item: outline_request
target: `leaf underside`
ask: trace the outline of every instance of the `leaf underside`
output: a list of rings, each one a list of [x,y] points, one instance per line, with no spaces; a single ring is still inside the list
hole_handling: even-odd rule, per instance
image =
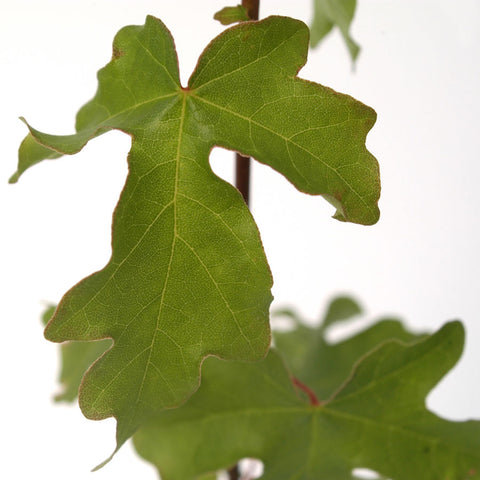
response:
[[[297,395],[286,369],[278,354],[273,349],[265,360],[252,364],[209,359],[205,362],[201,387],[185,406],[175,410],[161,412],[134,435],[135,446],[142,456],[156,465],[164,480],[191,479],[203,473],[226,467],[245,457],[260,458],[264,464],[264,479],[312,479],[349,480],[355,468],[367,468],[394,480],[480,479],[480,421],[452,422],[439,418],[425,408],[425,397],[446,372],[457,362],[462,350],[464,333],[460,323],[452,322],[430,337],[410,345],[394,341],[387,342],[361,360],[347,381],[328,401],[319,406],[310,405]]]
[[[352,61],[355,61],[360,51],[360,48],[350,35],[349,31],[355,13],[356,5],[356,0],[314,0],[314,12],[312,22],[310,27],[311,31],[311,45],[314,47],[319,44],[330,31],[336,26],[340,29],[342,36],[349,51]]]
[[[336,219],[368,224],[378,220],[379,179],[377,162],[365,147],[365,137],[375,121],[375,112],[353,99],[295,76],[305,62],[308,45],[308,28],[300,21],[274,16],[259,22],[246,22],[226,30],[205,49],[186,89],[180,86],[176,53],[170,33],[158,19],[147,17],[146,25],[124,27],[115,38],[112,61],[98,73],[99,85],[96,96],[77,113],[76,134],[65,136],[46,135],[29,126],[30,133],[20,148],[18,170],[11,180],[15,182],[23,171],[43,160],[78,152],[91,138],[115,128],[132,136],[128,176],[113,218],[111,258],[105,268],[83,280],[65,294],[44,334],[51,341],[113,339],[113,345],[88,371],[82,383],[79,402],[87,418],[98,419],[114,416],[117,420],[117,444],[118,448],[154,411],[180,405],[199,387],[201,362],[210,355],[232,360],[258,360],[264,356],[270,342],[268,319],[272,281],[256,225],[239,192],[212,172],[207,159],[213,146],[219,146],[251,156],[283,173],[300,191],[322,195],[337,207]]]

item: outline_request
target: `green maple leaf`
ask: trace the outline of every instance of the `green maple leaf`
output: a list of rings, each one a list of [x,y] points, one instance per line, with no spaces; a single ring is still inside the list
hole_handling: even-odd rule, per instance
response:
[[[335,25],[339,28],[349,51],[352,60],[355,61],[359,53],[360,49],[357,43],[351,37],[349,32],[351,23],[355,14],[356,4],[356,0],[314,0],[314,13],[312,22],[310,27],[311,31],[311,44],[313,48],[320,43],[323,39],[332,29]]]
[[[156,465],[164,480],[191,479],[203,473],[227,467],[243,457],[259,458],[264,464],[264,479],[313,479],[346,480],[352,478],[352,469],[366,467],[395,480],[462,480],[480,477],[480,421],[452,422],[440,418],[425,408],[425,397],[440,379],[451,369],[461,354],[464,338],[463,328],[459,322],[451,322],[429,338],[410,345],[395,341],[387,342],[361,360],[343,386],[326,402],[315,407],[298,396],[279,355],[272,351],[264,361],[250,364],[209,359],[204,364],[202,386],[187,404],[175,410],[162,412],[134,435],[135,446],[142,456]]]
[[[381,319],[371,326],[359,333],[347,339],[337,343],[331,344],[325,338],[326,329],[333,324],[348,321],[361,312],[360,306],[352,299],[348,297],[337,297],[330,304],[323,321],[316,327],[307,326],[294,311],[288,310],[278,311],[277,314],[289,315],[295,322],[294,330],[283,332],[273,330],[275,345],[284,357],[293,375],[299,380],[313,390],[319,399],[327,399],[334,393],[344,379],[348,376],[356,362],[365,355],[385,341],[394,339],[405,342],[417,341],[425,336],[413,334],[407,331],[398,319],[390,318]]]
[[[302,191],[323,195],[337,207],[337,219],[368,224],[378,221],[379,178],[377,161],[365,148],[365,137],[375,121],[375,112],[352,98],[295,76],[306,60],[309,30],[302,22],[277,16],[232,27],[215,39],[203,53],[186,89],[180,85],[176,53],[170,33],[159,20],[148,16],[145,26],[124,27],[115,38],[112,61],[98,73],[99,85],[96,96],[78,112],[75,135],[54,136],[32,129],[20,149],[18,170],[11,180],[15,182],[23,171],[44,159],[76,153],[92,138],[114,128],[127,132],[132,138],[128,177],[113,219],[111,260],[102,270],[84,279],[65,294],[44,334],[51,341],[114,339],[114,345],[88,370],[80,389],[79,403],[87,418],[98,419],[114,416],[117,420],[117,448],[152,414],[162,408],[178,406],[199,387],[201,362],[209,355],[238,360],[257,360],[265,355],[270,343],[268,319],[272,280],[255,223],[238,190],[214,175],[207,160],[214,145],[241,152],[277,169]]]

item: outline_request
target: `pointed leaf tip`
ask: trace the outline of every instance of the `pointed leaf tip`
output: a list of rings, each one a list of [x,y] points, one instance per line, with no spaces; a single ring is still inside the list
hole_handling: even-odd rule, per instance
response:
[[[315,48],[334,27],[338,27],[341,33],[345,43],[348,49],[353,63],[355,63],[361,48],[352,38],[349,31],[355,14],[356,6],[356,0],[314,0],[314,12],[312,21],[310,26],[311,32],[311,46]]]

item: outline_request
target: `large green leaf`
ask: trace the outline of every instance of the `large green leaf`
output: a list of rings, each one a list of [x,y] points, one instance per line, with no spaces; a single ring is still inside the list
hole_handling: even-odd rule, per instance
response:
[[[210,354],[226,359],[257,360],[266,354],[270,342],[268,314],[272,281],[255,223],[237,190],[213,174],[208,162],[209,151],[216,145],[243,153],[277,169],[302,191],[323,195],[336,206],[338,219],[369,224],[378,220],[379,179],[377,162],[365,148],[365,137],[375,120],[375,112],[353,99],[295,76],[307,58],[308,28],[300,21],[275,16],[259,22],[247,22],[229,29],[214,40],[203,53],[186,89],[180,86],[176,53],[170,33],[159,20],[148,16],[145,26],[124,27],[115,38],[113,60],[98,73],[99,85],[96,96],[77,115],[77,134],[55,137],[30,128],[30,135],[20,148],[19,168],[12,181],[30,166],[60,153],[75,154],[92,138],[115,127],[132,136],[128,177],[113,219],[112,256],[105,268],[80,282],[64,296],[44,334],[52,341],[114,339],[114,345],[88,370],[80,391],[80,405],[87,418],[100,419],[112,416],[117,418],[117,446],[121,445],[149,415],[162,408],[180,405],[199,386],[200,364]]]
[[[337,297],[330,304],[323,320],[318,326],[312,327],[305,324],[294,311],[286,310],[277,312],[277,314],[287,315],[296,321],[293,329],[289,331],[274,331],[273,335],[276,346],[284,357],[289,368],[295,377],[314,391],[319,399],[328,399],[336,390],[342,381],[347,377],[358,360],[387,340],[397,340],[405,342],[417,341],[425,336],[407,332],[401,321],[393,318],[384,318],[357,334],[337,343],[330,343],[326,338],[326,328],[332,325],[348,321],[361,312],[359,305],[352,299],[348,297]]]
[[[452,322],[425,340],[409,345],[394,341],[385,343],[362,360],[342,387],[324,405],[311,406],[298,397],[280,357],[272,351],[264,361],[253,364],[208,359],[204,365],[202,386],[187,404],[175,410],[162,412],[135,434],[134,441],[139,453],[158,467],[163,480],[190,479],[202,473],[226,467],[243,457],[260,458],[264,463],[264,479],[311,479],[348,480],[354,468],[368,468],[395,480],[460,480],[480,478],[480,422],[451,422],[440,418],[425,408],[425,396],[457,361],[463,348],[464,333],[460,322]]]
[[[353,61],[355,61],[359,53],[360,48],[356,42],[351,37],[349,32],[351,23],[355,14],[356,4],[356,0],[314,0],[314,13],[311,25],[311,44],[314,48],[336,25],[340,30],[343,38],[346,44]]]

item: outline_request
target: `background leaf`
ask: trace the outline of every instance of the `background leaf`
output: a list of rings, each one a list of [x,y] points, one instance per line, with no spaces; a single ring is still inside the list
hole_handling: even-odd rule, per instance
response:
[[[314,16],[310,27],[311,31],[311,43],[312,47],[316,47],[332,29],[335,25],[339,28],[349,51],[352,61],[355,61],[360,51],[360,47],[351,37],[349,32],[351,23],[355,14],[356,4],[356,0],[314,0]]]
[[[328,308],[323,320],[318,326],[312,327],[305,324],[295,312],[280,310],[277,314],[287,315],[295,319],[296,324],[293,330],[284,332],[273,330],[274,344],[285,358],[286,362],[294,376],[313,390],[320,400],[327,400],[350,373],[354,364],[361,358],[384,342],[390,340],[397,340],[405,342],[416,341],[424,337],[423,333],[419,335],[407,332],[399,319],[385,318],[380,320],[361,332],[345,340],[332,344],[326,340],[326,328],[337,323],[348,321],[361,312],[361,308],[356,301],[351,298],[343,296],[333,299]]]
[[[344,321],[349,320],[353,317],[362,313],[361,307],[353,298],[346,296],[340,296],[333,299],[330,303],[327,311],[321,325],[322,329],[326,328],[330,325]]]
[[[406,345],[395,341],[387,342],[359,362],[354,372],[335,396],[323,405],[315,407],[306,403],[297,396],[286,370],[278,354],[272,351],[264,361],[249,364],[208,359],[205,363],[202,386],[186,405],[178,409],[163,412],[137,432],[134,438],[136,448],[143,457],[156,464],[164,480],[193,478],[201,473],[227,467],[242,457],[260,458],[264,464],[264,479],[311,478],[350,479],[354,468],[368,468],[395,480],[424,480],[480,478],[480,422],[451,422],[441,419],[425,409],[425,396],[459,358],[463,343],[463,328],[459,322],[448,324],[434,335],[412,345]]]

